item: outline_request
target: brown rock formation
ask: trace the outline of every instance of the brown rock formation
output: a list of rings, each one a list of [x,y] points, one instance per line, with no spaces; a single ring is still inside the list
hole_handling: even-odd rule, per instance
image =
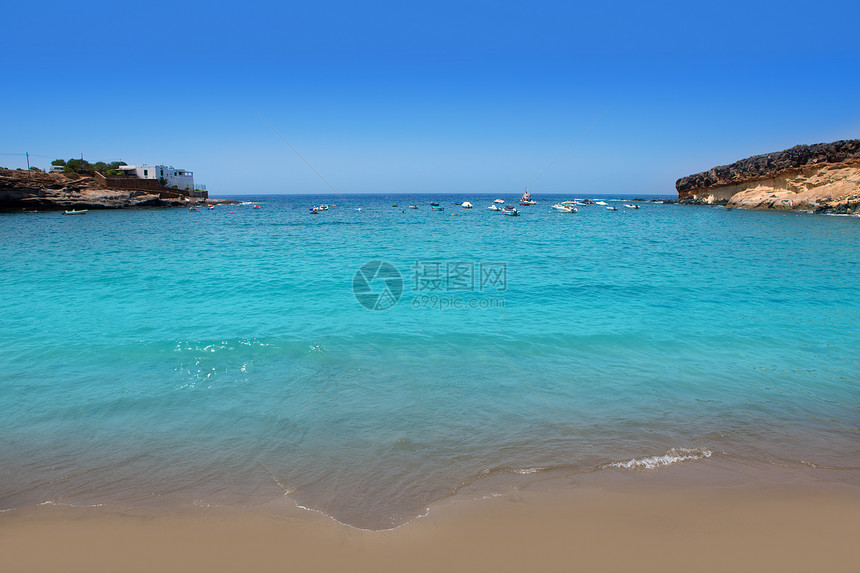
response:
[[[835,142],[796,147],[780,152],[751,157],[726,166],[720,166],[707,171],[679,179],[676,183],[680,203],[722,204],[745,208],[796,209],[845,212],[860,210],[860,139]]]
[[[87,209],[106,209],[152,207],[172,207],[188,205],[188,201],[179,193],[170,190],[130,189],[118,189],[104,186],[92,177],[61,173],[48,173],[0,168],[0,212]],[[209,200],[209,202],[226,202],[217,200]]]

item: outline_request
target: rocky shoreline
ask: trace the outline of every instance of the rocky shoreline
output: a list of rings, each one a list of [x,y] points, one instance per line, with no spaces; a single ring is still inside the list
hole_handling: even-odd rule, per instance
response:
[[[93,177],[61,173],[48,173],[37,171],[13,170],[0,168],[0,212],[47,211],[184,207],[196,204],[238,204],[232,200],[188,197],[173,190],[134,190],[109,188],[98,183]]]
[[[676,182],[679,204],[714,205],[753,209],[803,210],[819,213],[860,215],[860,139],[810,145],[800,145],[783,151],[750,157],[726,166],[715,167],[708,171],[680,178]]]

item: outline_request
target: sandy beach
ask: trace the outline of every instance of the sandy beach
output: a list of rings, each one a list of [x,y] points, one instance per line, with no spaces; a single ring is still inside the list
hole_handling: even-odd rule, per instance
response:
[[[565,488],[522,490],[485,500],[450,499],[432,508],[428,515],[393,531],[373,532],[349,528],[319,514],[292,507],[243,512],[203,509],[166,513],[49,506],[0,514],[0,569],[5,572],[272,571],[442,571],[780,571],[855,571],[860,554],[856,535],[860,528],[860,490],[850,485],[772,484],[685,484],[669,471],[644,480],[622,475],[582,480]]]

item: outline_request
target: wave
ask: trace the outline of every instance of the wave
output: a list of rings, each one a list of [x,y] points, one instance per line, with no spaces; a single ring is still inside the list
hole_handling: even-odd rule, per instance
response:
[[[692,449],[684,448],[674,448],[659,456],[654,456],[643,458],[634,458],[630,460],[622,462],[612,462],[604,465],[602,468],[635,469],[655,469],[659,467],[687,461],[693,461],[708,458],[712,455],[711,451],[704,448],[696,448]]]

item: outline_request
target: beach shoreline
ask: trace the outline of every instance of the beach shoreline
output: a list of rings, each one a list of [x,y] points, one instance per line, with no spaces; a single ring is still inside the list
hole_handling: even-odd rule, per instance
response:
[[[797,480],[784,474],[777,478],[724,480],[720,469],[703,480],[702,463],[655,471],[615,472],[598,476],[587,474],[566,482],[544,483],[483,499],[454,496],[433,506],[427,515],[390,531],[368,531],[345,526],[317,512],[307,511],[289,503],[253,509],[195,508],[172,511],[48,506],[0,513],[0,547],[5,571],[209,571],[358,570],[389,571],[488,570],[558,570],[619,571],[623,570],[698,571],[853,571],[860,556],[855,537],[860,527],[860,488],[842,483]]]

